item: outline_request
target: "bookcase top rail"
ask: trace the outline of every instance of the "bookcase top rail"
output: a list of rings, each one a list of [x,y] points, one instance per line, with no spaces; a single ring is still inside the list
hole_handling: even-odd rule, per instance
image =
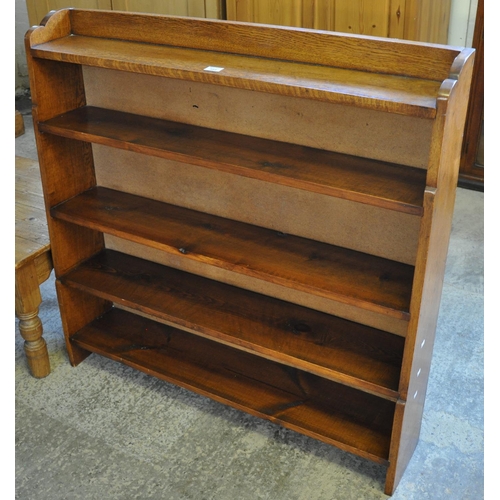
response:
[[[470,53],[468,49],[322,31],[213,20],[104,11],[65,9],[50,15],[43,26],[30,30],[27,40],[35,57],[187,80],[351,105],[426,118],[435,118],[436,103],[443,80],[456,79]]]

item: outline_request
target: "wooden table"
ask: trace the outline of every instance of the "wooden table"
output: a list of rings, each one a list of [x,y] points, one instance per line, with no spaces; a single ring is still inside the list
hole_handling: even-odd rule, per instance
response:
[[[41,301],[40,284],[49,278],[53,268],[39,170],[37,161],[16,156],[16,191],[15,196],[16,210],[15,219],[16,229],[15,252],[15,312],[19,320],[20,333],[25,341],[24,347],[29,367],[33,376],[40,378],[47,376],[50,372],[50,365],[46,343],[42,336],[43,328],[38,313]]]

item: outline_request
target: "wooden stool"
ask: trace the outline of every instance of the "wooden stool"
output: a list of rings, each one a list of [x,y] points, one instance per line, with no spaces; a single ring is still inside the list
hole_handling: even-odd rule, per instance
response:
[[[43,332],[42,324],[38,314],[41,297],[39,285],[49,278],[53,268],[39,170],[37,161],[16,156],[16,185],[15,200],[16,210],[15,221],[16,225],[15,256],[15,312],[19,320],[19,327],[21,335],[25,341],[24,347],[29,367],[33,376],[40,378],[47,376],[50,372],[50,365],[46,343],[42,336]]]

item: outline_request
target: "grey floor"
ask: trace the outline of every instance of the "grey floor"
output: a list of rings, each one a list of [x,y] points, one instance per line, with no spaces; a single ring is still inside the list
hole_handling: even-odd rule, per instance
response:
[[[16,498],[24,500],[125,500],[129,499],[208,500],[367,500],[388,498],[383,492],[385,469],[327,445],[211,401],[93,354],[75,369],[68,362],[52,277],[42,287],[43,302],[40,310],[52,368],[51,376],[38,380],[29,375],[23,351],[23,342],[16,327],[16,439],[15,470]],[[483,193],[459,188],[433,360],[420,440],[410,465],[392,498],[396,500],[483,499]],[[24,109],[26,134],[16,139],[16,154],[37,159],[29,111]]]

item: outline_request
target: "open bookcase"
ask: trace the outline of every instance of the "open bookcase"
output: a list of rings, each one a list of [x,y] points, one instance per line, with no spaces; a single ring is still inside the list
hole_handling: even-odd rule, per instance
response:
[[[100,354],[196,392],[387,466],[386,494],[393,494],[418,441],[449,239],[474,51],[469,49],[300,29],[211,20],[65,8],[52,14],[26,34],[35,129],[63,327],[71,363],[76,366],[91,353]]]

